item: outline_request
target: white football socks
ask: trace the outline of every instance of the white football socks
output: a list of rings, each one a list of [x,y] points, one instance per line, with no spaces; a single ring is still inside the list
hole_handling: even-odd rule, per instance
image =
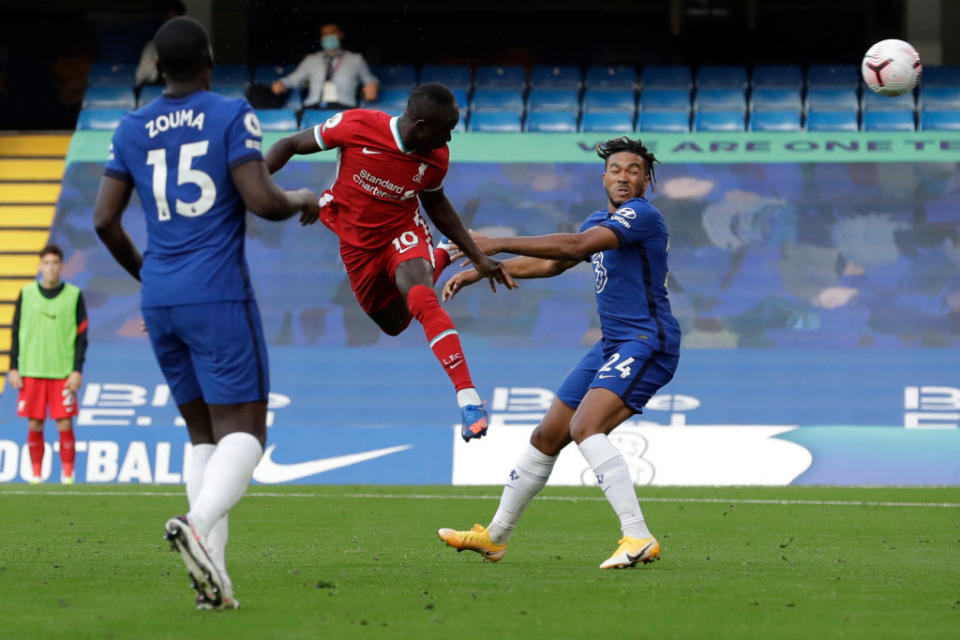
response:
[[[516,525],[529,503],[544,486],[549,478],[557,456],[549,456],[539,451],[532,444],[528,443],[505,485],[498,508],[488,528],[491,539],[495,544],[505,544],[509,539]]]
[[[214,444],[192,444],[189,464],[185,477],[186,491],[190,508],[194,505],[202,489],[204,473],[208,462],[216,448]],[[230,582],[226,569],[225,550],[228,539],[228,515],[223,515],[213,526],[207,536],[207,550],[218,569],[226,581]]]
[[[482,405],[482,400],[475,388],[471,387],[472,388],[463,389],[457,392],[457,398],[458,406],[461,408],[468,405],[474,405],[478,406]]]
[[[597,477],[598,484],[619,518],[623,535],[639,538],[653,537],[645,523],[628,467],[619,451],[604,434],[595,434],[579,443],[578,448]]]
[[[201,488],[187,516],[199,533],[209,539],[214,524],[224,516],[244,494],[249,484],[254,469],[261,458],[263,450],[258,439],[251,434],[244,432],[233,432],[221,438],[205,466]]]

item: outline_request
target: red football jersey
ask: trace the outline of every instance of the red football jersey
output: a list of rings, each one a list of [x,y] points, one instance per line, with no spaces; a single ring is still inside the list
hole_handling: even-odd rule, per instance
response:
[[[336,180],[331,189],[333,200],[328,204],[335,229],[343,242],[360,248],[374,248],[386,245],[406,229],[419,211],[419,193],[440,190],[449,165],[449,151],[446,145],[426,154],[414,153],[405,149],[398,130],[398,118],[379,111],[363,109],[352,109],[332,116],[325,123],[314,126],[314,137],[322,150],[339,148],[339,164]]]

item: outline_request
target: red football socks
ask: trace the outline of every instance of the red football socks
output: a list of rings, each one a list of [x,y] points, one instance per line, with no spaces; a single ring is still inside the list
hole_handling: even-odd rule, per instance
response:
[[[445,268],[450,265],[451,261],[449,252],[446,250],[438,247],[434,249],[434,268],[433,281],[435,285],[439,278],[439,277]]]
[[[73,429],[59,432],[60,436],[60,452],[62,469],[65,476],[73,475],[74,471],[75,455],[75,438]]]
[[[44,453],[44,440],[42,432],[34,431],[28,431],[28,444],[34,477],[40,477],[42,472],[42,464]]]
[[[463,354],[458,334],[450,317],[441,307],[434,290],[424,285],[416,285],[407,294],[407,302],[410,312],[422,325],[431,349],[453,383],[457,391],[474,387]]]

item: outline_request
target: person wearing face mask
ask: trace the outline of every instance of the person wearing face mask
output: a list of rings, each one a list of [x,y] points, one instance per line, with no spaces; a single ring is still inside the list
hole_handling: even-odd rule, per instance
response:
[[[361,86],[364,101],[373,101],[377,99],[378,82],[367,66],[362,54],[348,51],[342,48],[344,33],[337,23],[330,23],[323,26],[320,31],[322,51],[307,55],[292,73],[274,82],[270,88],[277,96],[306,84],[309,89],[303,106],[327,109],[348,109],[357,107],[357,89]]]

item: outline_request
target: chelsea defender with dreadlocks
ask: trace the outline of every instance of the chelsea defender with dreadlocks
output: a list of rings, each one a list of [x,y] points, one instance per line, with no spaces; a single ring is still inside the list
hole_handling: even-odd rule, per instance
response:
[[[487,529],[477,523],[471,531],[439,530],[440,538],[458,550],[477,551],[487,560],[499,561],[505,553],[507,541],[527,505],[545,485],[560,451],[574,441],[597,477],[598,483],[620,520],[623,535],[615,552],[600,565],[601,569],[625,567],[660,559],[660,545],[645,523],[628,468],[618,449],[608,439],[608,434],[630,416],[641,412],[648,399],[672,378],[678,363],[680,328],[670,309],[666,291],[668,236],[663,215],[644,198],[657,159],[637,140],[621,137],[598,146],[597,153],[606,162],[602,180],[607,194],[608,206],[590,215],[578,233],[506,238],[475,237],[477,245],[488,254],[506,252],[521,255],[504,263],[513,278],[534,278],[555,276],[587,259],[593,263],[602,337],[567,377],[509,477],[497,511]],[[444,301],[455,295],[462,287],[478,281],[482,277],[473,269],[457,273],[443,288]]]

